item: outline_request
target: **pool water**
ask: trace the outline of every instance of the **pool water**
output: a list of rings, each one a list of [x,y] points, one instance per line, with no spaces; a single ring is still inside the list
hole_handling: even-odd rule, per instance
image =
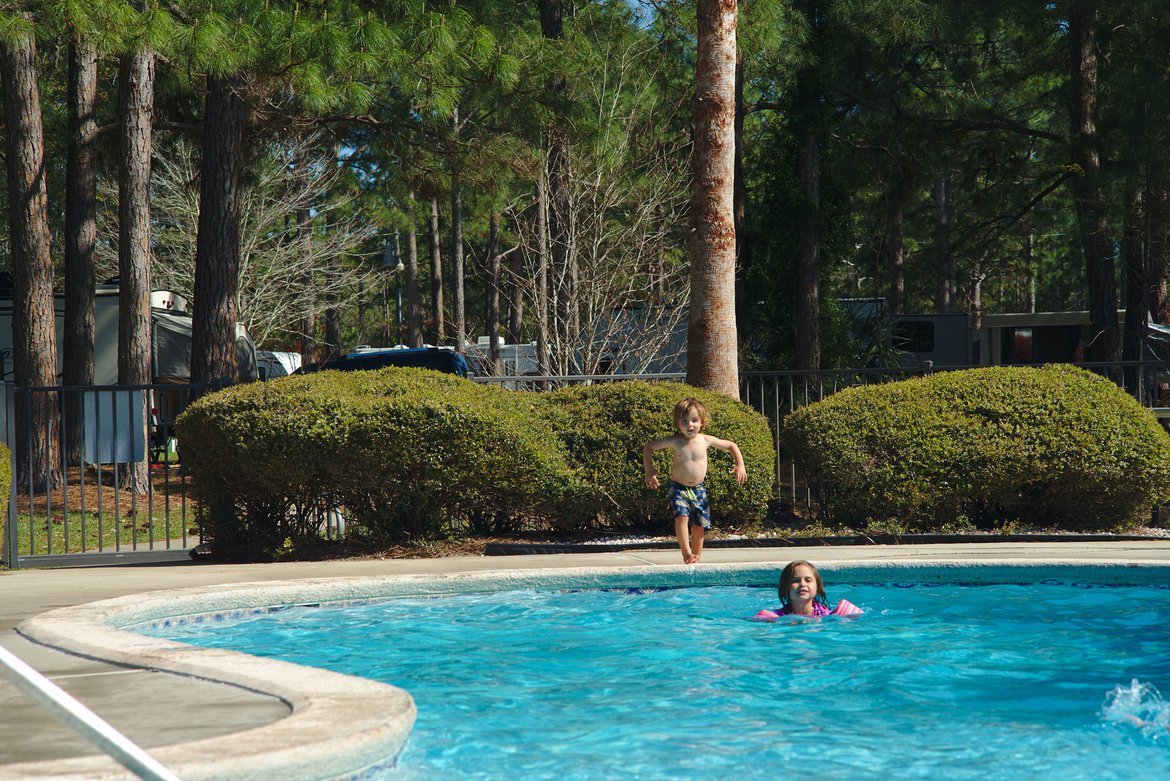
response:
[[[681,589],[641,594],[602,591],[493,593],[436,598],[408,598],[344,608],[297,608],[236,620],[151,630],[149,634],[292,661],[388,682],[409,690],[418,704],[419,718],[396,768],[384,772],[384,779],[710,779],[733,774],[736,779],[1039,779],[1170,779],[1170,708],[1156,692],[1170,685],[1170,590],[1149,587],[999,586],[832,586],[829,598],[847,598],[867,611],[859,617],[754,623],[745,619],[777,602],[774,589],[728,587]]]

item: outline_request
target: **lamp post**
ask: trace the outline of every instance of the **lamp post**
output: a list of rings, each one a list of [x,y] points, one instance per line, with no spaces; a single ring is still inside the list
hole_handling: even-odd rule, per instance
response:
[[[401,275],[405,268],[399,253],[399,233],[395,231],[393,242],[387,239],[384,245],[383,264],[385,269],[396,273],[396,334],[395,339],[397,345],[402,343],[401,335],[403,318],[402,313],[402,294]]]

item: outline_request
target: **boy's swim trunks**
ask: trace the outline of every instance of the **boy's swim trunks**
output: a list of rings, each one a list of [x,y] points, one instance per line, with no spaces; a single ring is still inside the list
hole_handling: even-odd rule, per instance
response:
[[[706,529],[711,528],[709,501],[708,493],[704,483],[700,483],[695,486],[687,486],[671,480],[668,489],[668,496],[674,517],[684,516],[688,517],[692,526],[699,525]]]

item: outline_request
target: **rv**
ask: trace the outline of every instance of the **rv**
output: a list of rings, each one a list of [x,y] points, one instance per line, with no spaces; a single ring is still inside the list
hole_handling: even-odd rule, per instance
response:
[[[188,383],[190,376],[192,322],[186,299],[170,291],[156,290],[151,295],[152,339],[152,378],[155,383]],[[102,284],[95,289],[94,384],[100,386],[115,385],[118,381],[118,330],[120,297],[118,284]],[[12,346],[13,299],[10,295],[0,298],[0,361],[3,381],[13,381]],[[256,348],[245,326],[237,324],[236,336],[239,379],[245,381],[257,379]],[[57,375],[60,379],[63,363],[64,295],[57,295],[55,299],[58,355]]]

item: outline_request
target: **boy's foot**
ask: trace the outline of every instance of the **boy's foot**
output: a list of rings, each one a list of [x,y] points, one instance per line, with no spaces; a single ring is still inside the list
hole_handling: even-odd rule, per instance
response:
[[[683,554],[683,558],[684,564],[692,564],[697,562],[697,558],[692,554],[688,552]]]

